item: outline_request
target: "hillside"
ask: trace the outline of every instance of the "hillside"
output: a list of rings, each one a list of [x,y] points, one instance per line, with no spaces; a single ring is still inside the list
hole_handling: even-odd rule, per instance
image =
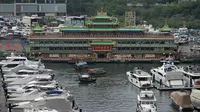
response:
[[[184,20],[188,28],[200,28],[200,0],[198,0],[195,2],[191,1],[179,3],[178,0],[126,0],[68,0],[68,14],[71,15],[81,15],[79,14],[85,15],[85,14],[89,16],[95,15],[97,10],[98,10],[102,7],[106,10],[107,10],[109,15],[111,15],[115,16],[119,18],[121,22],[124,22],[124,17],[125,11],[135,11],[137,15],[137,24],[139,24],[143,21],[147,21],[148,23],[152,24],[156,27],[160,27],[163,26],[165,20],[168,20],[169,25],[172,27],[182,27]]]
[[[124,21],[125,17],[124,18],[125,11],[135,11],[137,16],[137,24],[141,24],[143,22],[141,21],[146,21],[150,24],[153,24],[156,28],[163,26],[165,20],[168,20],[168,24],[172,27],[182,27],[184,20],[188,28],[200,28],[200,0],[147,0],[67,0],[67,10],[68,15],[86,15],[91,16],[96,15],[96,11],[100,9],[100,8],[104,8],[108,13],[109,15],[118,17],[121,22],[122,26]],[[2,0],[3,3],[13,3],[14,0]],[[31,1],[33,0],[24,0],[24,2]],[[39,4],[42,0],[37,0]],[[63,1],[65,0],[56,0],[59,2]],[[181,1],[186,1],[184,2],[179,2]]]

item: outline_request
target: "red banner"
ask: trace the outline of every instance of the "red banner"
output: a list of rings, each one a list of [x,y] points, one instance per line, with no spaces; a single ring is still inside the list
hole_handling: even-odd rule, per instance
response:
[[[11,50],[11,45],[12,44],[8,43],[6,45],[6,50]]]
[[[16,50],[20,50],[20,44],[14,44],[14,45],[13,49]]]
[[[111,46],[109,45],[95,45],[97,46],[92,46],[94,52],[95,51],[111,51]]]

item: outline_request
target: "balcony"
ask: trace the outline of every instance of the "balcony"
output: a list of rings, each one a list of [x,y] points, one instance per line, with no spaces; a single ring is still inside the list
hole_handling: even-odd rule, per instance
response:
[[[70,54],[75,53],[85,53],[83,54],[91,53],[91,51],[89,50],[31,50],[32,54],[33,52],[36,53],[40,53],[38,52],[43,53],[53,53],[51,54],[58,53],[64,53],[68,54],[72,53]]]
[[[176,45],[170,44],[116,44],[115,47],[162,47],[160,48],[167,47],[176,47]]]
[[[30,44],[31,47],[90,47],[90,45],[86,44]]]
[[[147,54],[152,54],[150,53],[155,54],[161,54],[166,53],[166,54],[170,53],[174,54],[172,53],[176,53],[176,52],[172,50],[158,51],[142,50],[113,50],[112,53],[119,53],[120,54],[124,53],[127,54],[125,53],[132,54],[141,54],[139,53],[144,54],[142,53]]]

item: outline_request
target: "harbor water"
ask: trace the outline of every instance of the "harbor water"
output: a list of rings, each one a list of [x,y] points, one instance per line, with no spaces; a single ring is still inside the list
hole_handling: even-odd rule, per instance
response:
[[[55,70],[56,74],[56,79],[62,86],[71,91],[74,95],[76,99],[76,103],[80,106],[79,107],[83,109],[83,112],[136,112],[137,97],[138,93],[139,95],[140,89],[128,82],[126,75],[126,71],[130,70],[137,66],[141,66],[145,69],[144,70],[149,72],[149,70],[153,67],[157,67],[161,65],[157,64],[126,64],[128,63],[121,64],[111,63],[107,64],[99,63],[91,64],[90,63],[89,68],[102,67],[106,70],[107,73],[103,76],[98,78],[96,83],[88,84],[79,84],[78,78],[77,74],[80,72],[75,71],[72,64],[62,63],[45,63],[45,67]],[[178,109],[174,108],[171,104],[171,100],[169,99],[170,91],[159,91],[155,89],[153,89],[156,95],[157,100],[158,112],[180,112]],[[187,111],[190,112],[198,112],[194,110],[195,111]]]

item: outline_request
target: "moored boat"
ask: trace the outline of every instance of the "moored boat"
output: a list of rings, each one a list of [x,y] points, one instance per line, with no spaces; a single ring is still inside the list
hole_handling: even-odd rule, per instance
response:
[[[91,69],[88,69],[88,73],[91,75],[102,75],[106,73],[106,71],[102,68],[95,68]]]
[[[149,88],[153,87],[152,78],[152,76],[148,73],[140,69],[136,68],[132,71],[130,71],[126,72],[126,74],[128,77],[129,82],[130,82],[136,86],[140,88]]]
[[[138,99],[137,105],[136,112],[157,112],[156,98],[154,92],[152,91],[144,90],[146,91],[141,91],[139,95],[137,95],[137,101]]]
[[[79,63],[75,63],[74,66],[75,69],[78,70],[86,68],[88,68],[88,66],[87,62],[77,62]]]
[[[83,83],[89,83],[96,82],[97,79],[92,77],[92,76],[86,73],[82,74],[79,74],[78,77],[80,82]]]
[[[184,75],[182,71],[180,71],[180,69],[176,66],[175,66],[173,62],[165,62],[167,63],[162,63],[164,64],[160,67],[154,68],[153,67],[150,71],[153,76],[154,76],[155,80],[156,81],[160,83],[162,86],[162,84],[168,87],[173,88],[184,88],[186,84],[186,81],[184,81]]]
[[[190,95],[188,93],[180,91],[174,91],[176,92],[172,92],[170,95],[171,101],[172,99],[172,104],[176,106],[176,108],[177,106],[179,110],[192,110],[193,108],[192,103],[191,105]]]
[[[200,110],[200,80],[198,80],[197,82],[196,80],[194,87],[196,87],[192,89],[191,94],[190,93],[191,102],[194,107],[195,108],[199,110]]]

